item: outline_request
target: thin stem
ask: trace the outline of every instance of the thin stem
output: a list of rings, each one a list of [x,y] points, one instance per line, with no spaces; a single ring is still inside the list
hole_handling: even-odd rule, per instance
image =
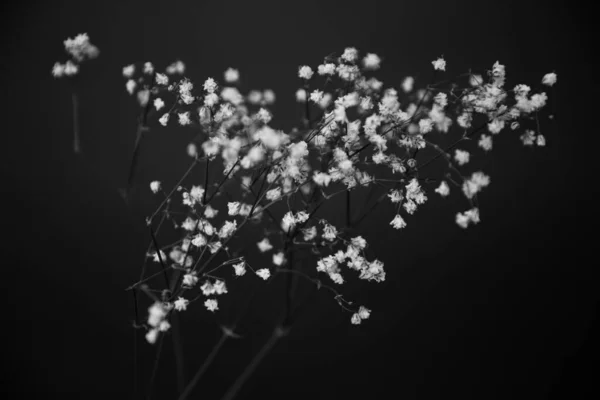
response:
[[[200,379],[211,364],[214,360],[222,347],[227,340],[228,336],[224,331],[219,340],[192,379],[184,389],[178,399],[179,400],[184,400],[190,395],[192,391],[195,387]]]
[[[278,325],[276,326],[268,340],[254,357],[248,366],[244,369],[243,373],[239,376],[231,387],[230,387],[221,400],[233,400],[243,385],[248,379],[264,358],[274,346],[279,339],[287,334],[287,330]]]
[[[79,125],[79,104],[77,92],[74,88],[72,94],[73,118],[73,131],[74,135],[73,140],[73,148],[75,154],[81,154],[80,132]]]

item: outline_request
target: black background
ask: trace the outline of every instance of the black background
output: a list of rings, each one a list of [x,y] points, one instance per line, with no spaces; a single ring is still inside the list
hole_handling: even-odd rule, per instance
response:
[[[3,5],[2,117],[3,150],[2,189],[5,217],[2,285],[5,302],[2,325],[4,371],[0,376],[8,399],[35,393],[51,398],[132,398],[133,372],[132,304],[124,288],[135,281],[149,239],[142,219],[156,204],[140,195],[138,209],[128,209],[115,190],[125,184],[135,133],[136,102],[126,94],[120,69],[126,64],[151,60],[160,68],[179,57],[187,63],[189,76],[199,83],[208,76],[219,77],[228,66],[240,68],[244,88],[273,89],[277,95],[274,125],[288,130],[302,113],[294,99],[297,65],[318,65],[325,55],[353,46],[384,58],[380,77],[386,84],[398,86],[406,74],[425,79],[431,71],[430,61],[444,54],[450,76],[474,68],[489,68],[497,60],[506,65],[509,85],[538,82],[546,72],[557,71],[559,83],[549,93],[556,119],[541,121],[549,145],[540,149],[524,148],[508,130],[498,139],[490,156],[473,158],[473,167],[488,172],[493,182],[480,196],[482,224],[463,232],[452,219],[466,204],[458,199],[446,201],[435,196],[398,232],[388,228],[391,210],[382,207],[361,227],[378,257],[386,262],[387,282],[352,287],[347,297],[374,310],[369,321],[355,328],[327,293],[316,295],[293,331],[263,362],[239,394],[239,398],[385,398],[422,399],[592,398],[599,393],[593,382],[597,375],[596,285],[593,276],[596,225],[587,206],[598,192],[592,172],[594,157],[586,154],[594,139],[596,118],[590,98],[595,88],[593,52],[587,48],[592,33],[591,14],[573,2],[511,1],[343,2],[293,1],[107,1],[22,2]],[[266,339],[272,328],[283,286],[276,284],[261,293],[239,329],[245,339],[229,343],[200,383],[193,398],[218,399]],[[75,157],[71,149],[71,115],[69,85],[50,76],[53,62],[65,60],[61,41],[85,31],[102,52],[98,59],[83,66],[80,80],[83,157]],[[138,183],[145,187],[153,178],[172,184],[186,169],[185,144],[193,135],[183,129],[154,130],[143,148]],[[187,376],[199,366],[219,335],[217,324],[231,319],[231,310],[212,316],[196,306],[183,317]],[[156,383],[155,399],[174,399],[175,373],[169,341]],[[149,376],[153,349],[141,342],[141,381]]]

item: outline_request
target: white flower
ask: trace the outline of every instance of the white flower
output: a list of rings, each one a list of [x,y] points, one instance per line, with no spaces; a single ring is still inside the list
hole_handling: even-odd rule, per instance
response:
[[[64,74],[68,76],[72,76],[77,74],[79,70],[79,66],[76,64],[75,64],[70,60],[68,60],[64,66]]]
[[[537,136],[536,140],[536,144],[539,146],[545,146],[546,142],[545,137],[541,134]]]
[[[479,147],[483,148],[486,151],[490,151],[492,148],[493,143],[492,141],[492,137],[489,135],[482,134],[478,143]]]
[[[399,190],[393,190],[386,196],[390,197],[391,202],[393,203],[397,203],[403,200],[404,197],[403,196]]]
[[[307,97],[307,94],[305,90],[301,88],[296,91],[296,101],[299,102],[305,102]]]
[[[150,330],[146,333],[145,337],[148,343],[153,344],[155,343],[158,337],[159,330],[156,328]]]
[[[264,253],[265,252],[270,251],[273,247],[270,242],[267,238],[264,238],[263,240],[257,243],[257,245],[260,251]]]
[[[263,93],[263,101],[267,104],[273,104],[275,101],[276,97],[274,91],[270,89],[266,89]]]
[[[235,264],[233,264],[233,266],[235,273],[236,276],[242,276],[246,273],[245,262],[242,261],[242,262]]]
[[[217,84],[213,78],[207,78],[207,79],[204,83],[203,87],[206,92],[209,93],[214,93],[217,87]]]
[[[159,325],[164,319],[167,315],[167,311],[162,303],[157,301],[151,305],[148,309],[148,324],[153,327],[158,327]]]
[[[225,281],[221,280],[217,280],[214,284],[213,286],[215,291],[215,293],[219,295],[228,293],[226,286]]]
[[[436,60],[432,61],[432,63],[434,67],[435,70],[438,70],[445,71],[446,65],[446,61],[442,58],[441,57]]]
[[[227,83],[236,83],[239,79],[239,71],[236,69],[230,67],[226,70],[224,74],[224,78]]]
[[[320,172],[316,172],[313,176],[313,180],[317,185],[322,186],[328,186],[331,180],[331,176],[326,173]]]
[[[271,113],[267,110],[264,108],[260,108],[260,109],[256,115],[256,118],[266,124],[267,124],[271,121],[272,117]]]
[[[389,223],[396,229],[400,229],[405,227],[406,225],[406,223],[402,217],[398,214],[396,214],[396,215],[392,221]]]
[[[177,74],[184,74],[185,72],[185,65],[182,61],[178,60],[173,63],[167,67],[166,71],[168,75]]]
[[[156,76],[155,80],[158,85],[168,85],[169,81],[169,79],[167,75],[161,73],[157,73]]]
[[[302,231],[303,233],[303,237],[304,241],[309,241],[313,240],[316,236],[317,234],[317,230],[315,226],[311,226],[313,227],[303,229]]]
[[[257,275],[263,279],[263,280],[267,280],[270,276],[270,272],[268,269],[264,268],[256,271],[256,275]]]
[[[207,309],[208,310],[212,312],[219,309],[217,300],[213,299],[207,299],[204,303],[204,304]]]
[[[137,85],[137,83],[133,80],[131,79],[126,82],[126,89],[128,92],[128,93],[132,95]]]
[[[372,311],[363,306],[360,306],[358,311],[358,315],[359,315],[361,319],[368,319],[370,316],[370,312]]]
[[[150,188],[151,190],[154,194],[159,193],[157,192],[161,190],[161,182],[159,181],[152,181],[150,184]]]
[[[228,202],[228,213],[230,216],[234,216],[239,214],[241,204],[238,202]]]
[[[456,218],[456,222],[461,228],[466,229],[470,223],[476,224],[480,221],[479,216],[479,212],[477,208],[473,208],[473,209],[465,211],[465,214],[457,213]]]
[[[159,324],[158,329],[161,332],[165,332],[169,330],[171,326],[169,322],[165,320],[164,320]]]
[[[159,119],[159,123],[164,126],[166,126],[169,120],[170,115],[167,113],[166,113]]]
[[[322,100],[324,95],[323,91],[318,90],[314,90],[310,95],[310,100],[314,102],[315,103],[320,103]]]
[[[122,72],[124,77],[127,78],[131,78],[133,75],[135,71],[135,66],[134,64],[130,64],[132,65],[124,66]]]
[[[225,221],[225,222],[218,234],[218,236],[222,239],[224,239],[230,237],[235,231],[237,227],[237,221],[234,220],[233,222],[229,221]]]
[[[321,75],[333,75],[335,72],[336,67],[335,64],[331,63],[326,63],[328,64],[322,64],[318,66],[318,74]]]
[[[549,73],[545,75],[544,76],[542,82],[543,84],[548,86],[552,86],[556,83],[557,79],[557,74],[555,73]]]
[[[209,205],[207,205],[204,212],[204,216],[209,219],[216,217],[219,211],[218,210],[213,208]]]
[[[56,62],[53,67],[52,71],[52,75],[55,77],[63,77],[61,76],[65,75],[65,65]]]
[[[458,164],[462,166],[463,165],[469,162],[470,158],[470,153],[466,151],[458,149],[455,151],[455,155],[454,158]]]
[[[283,252],[281,252],[273,254],[272,259],[274,265],[280,266],[284,264],[286,260],[285,261],[285,256]]]
[[[291,211],[288,211],[283,217],[282,219],[281,226],[284,231],[288,232],[294,227],[296,222],[294,217]]]
[[[448,184],[444,181],[442,181],[437,189],[435,189],[435,192],[439,193],[442,197],[444,197],[448,196],[450,190]]]
[[[309,217],[309,214],[304,211],[299,211],[295,216],[295,222],[298,223],[303,223],[307,221]]]
[[[308,80],[312,77],[314,72],[313,71],[311,67],[305,65],[300,67],[299,66],[298,75],[299,77],[303,79]]]
[[[419,122],[419,131],[421,134],[425,134],[431,132],[433,128],[433,122],[431,119],[427,118],[428,119],[421,119]]]
[[[195,286],[198,281],[198,278],[194,275],[189,273],[184,275],[182,284],[185,286],[190,287],[191,287]]]
[[[351,323],[356,325],[361,324],[362,320],[359,314],[358,313],[354,313],[351,318]]]
[[[180,311],[184,311],[186,310],[189,303],[190,302],[186,299],[181,297],[178,297],[178,298],[174,303],[175,310]]]
[[[326,240],[331,241],[335,240],[337,236],[337,230],[334,226],[329,224],[325,222],[324,224],[323,233],[322,237]]]
[[[472,175],[469,179],[464,181],[462,189],[465,196],[469,199],[473,198],[482,188],[486,187],[490,184],[490,180],[489,176],[485,175],[483,172],[479,171],[472,174]]]
[[[402,87],[403,91],[406,93],[408,93],[412,91],[413,90],[414,82],[414,78],[410,76],[408,76],[403,80]]]
[[[349,62],[349,63],[353,63],[357,61],[358,57],[358,51],[356,48],[352,47],[347,47],[349,48],[345,48],[344,52],[341,57],[343,60]]]
[[[160,98],[156,98],[154,101],[154,105],[157,111],[158,111],[163,108],[165,104],[163,100]]]
[[[375,54],[371,53],[367,53],[367,54],[363,59],[363,67],[367,70],[376,70],[380,68],[380,65],[381,61],[380,57]]]
[[[217,94],[215,93],[210,93],[206,95],[204,99],[204,105],[208,107],[212,107],[218,103],[219,102],[219,98]]]
[[[178,113],[179,120],[178,121],[180,125],[185,126],[191,124],[190,116],[188,111],[187,111],[183,113]]]
[[[153,74],[154,70],[154,67],[152,63],[150,62],[145,62],[143,71],[144,73],[149,75]]]

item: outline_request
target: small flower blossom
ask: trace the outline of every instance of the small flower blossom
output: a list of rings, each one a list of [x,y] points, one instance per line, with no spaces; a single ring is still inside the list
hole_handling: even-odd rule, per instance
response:
[[[392,221],[389,223],[396,229],[400,229],[406,227],[406,223],[402,217],[398,214],[396,214],[396,215]]]
[[[136,65],[133,64],[123,67],[122,73],[125,78],[131,78],[133,75],[135,71],[135,66]]]
[[[322,64],[318,66],[318,74],[321,75],[333,75],[335,72],[336,67],[335,64],[331,63],[326,63],[328,64]]]
[[[214,93],[217,88],[217,84],[213,78],[209,78],[204,82],[203,86],[204,90],[208,93]]]
[[[489,151],[491,150],[493,145],[492,139],[493,138],[489,135],[482,134],[478,143],[478,146],[485,150],[485,151]]]
[[[180,125],[185,126],[191,124],[190,116],[188,111],[182,113],[178,113],[178,116],[179,120],[178,121]]]
[[[159,181],[152,181],[150,184],[150,188],[151,190],[154,194],[159,193],[157,192],[161,190],[161,182]]]
[[[156,343],[157,337],[158,339],[159,330],[156,328],[152,329],[151,329],[146,333],[145,337],[148,343],[152,344]]]
[[[298,74],[299,77],[306,80],[310,80],[313,75],[313,71],[310,67],[305,65],[306,66],[303,66],[299,67]]]
[[[351,318],[351,323],[356,325],[361,324],[362,320],[359,314],[358,313],[354,313]]]
[[[446,61],[442,58],[441,57],[436,60],[432,61],[433,66],[435,70],[438,70],[445,71],[446,65]]]
[[[213,218],[217,216],[219,212],[219,210],[215,209],[209,205],[207,205],[204,212],[204,216],[209,219]]]
[[[219,309],[217,300],[213,299],[207,299],[204,303],[204,304],[208,311],[214,312],[215,311]]]
[[[169,120],[170,115],[168,113],[164,113],[159,120],[159,123],[164,126],[166,126]]]
[[[312,101],[315,103],[320,103],[322,100],[324,95],[323,91],[318,90],[314,90],[310,95],[310,101]]]
[[[198,279],[195,275],[188,273],[189,274],[185,274],[183,278],[183,285],[188,287],[192,287],[196,285],[198,281]]]
[[[267,280],[270,276],[270,272],[268,269],[264,268],[256,271],[256,275],[263,279],[263,280]]]
[[[341,57],[344,61],[351,63],[355,63],[358,59],[358,51],[357,49],[352,47],[347,47],[349,48],[345,48],[344,52]]]
[[[363,67],[367,70],[376,70],[380,68],[380,65],[381,61],[380,57],[375,54],[371,53],[367,53],[367,54],[363,59]]]
[[[235,216],[239,214],[241,204],[239,203],[241,202],[229,202],[228,205],[228,215],[233,216]]]
[[[177,297],[179,298],[174,302],[174,306],[175,310],[180,311],[184,311],[186,310],[189,303],[190,302],[186,299],[181,297]]]
[[[555,73],[549,73],[543,76],[542,83],[547,86],[552,86],[556,83],[557,79],[557,74]]]
[[[284,264],[286,260],[285,261],[285,256],[283,252],[281,252],[273,254],[272,259],[274,265],[280,266]]]
[[[169,81],[169,79],[167,75],[161,73],[157,73],[155,79],[155,80],[158,85],[162,85],[164,86],[168,85]]]
[[[156,109],[158,111],[164,107],[165,105],[164,101],[160,98],[156,98],[154,101],[154,106]]]
[[[454,158],[459,165],[461,166],[469,162],[470,158],[470,153],[466,151],[458,149],[455,152],[455,154]]]
[[[234,271],[236,276],[242,276],[246,273],[245,262],[242,261],[242,262],[235,264],[233,264]]]
[[[137,83],[133,80],[131,79],[126,82],[126,89],[128,92],[128,93],[132,95],[133,94],[136,87],[137,87]]]
[[[230,67],[226,70],[224,74],[224,78],[225,82],[230,83],[237,83],[239,79],[239,71],[236,69]]]
[[[305,89],[304,89],[301,88],[297,90],[296,95],[296,101],[299,102],[305,102],[307,97],[307,94]]]
[[[435,192],[440,194],[440,196],[445,197],[449,195],[450,189],[448,185],[445,181],[442,181],[437,189],[435,189]]]
[[[477,208],[470,209],[463,213],[457,213],[456,218],[456,222],[461,228],[466,229],[470,223],[476,224],[480,221],[479,216],[479,212]]]
[[[150,62],[146,62],[144,65],[143,73],[150,75],[154,73],[154,65]]]
[[[414,82],[414,78],[410,76],[408,76],[403,80],[402,84],[402,88],[405,93],[408,93],[412,91],[413,90]]]
[[[363,306],[360,306],[358,312],[358,314],[362,320],[367,319],[370,317],[371,310],[370,310]]]

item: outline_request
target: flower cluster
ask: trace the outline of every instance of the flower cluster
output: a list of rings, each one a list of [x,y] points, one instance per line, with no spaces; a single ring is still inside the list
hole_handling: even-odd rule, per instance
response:
[[[68,77],[73,76],[78,74],[81,63],[87,60],[93,59],[98,57],[100,52],[98,48],[91,43],[87,33],[81,33],[73,38],[69,38],[64,41],[64,48],[71,58],[64,63],[56,62],[52,69],[52,74],[55,78]]]
[[[159,180],[150,181],[150,191],[162,199],[157,211],[147,220],[151,228],[158,214],[171,221],[180,241],[149,253],[149,258],[163,267],[166,273],[177,270],[181,277],[162,302],[156,302],[149,308],[147,341],[153,343],[160,332],[169,330],[169,313],[186,311],[196,299],[204,298],[204,307],[213,313],[219,310],[218,297],[228,293],[227,279],[258,279],[266,282],[279,273],[295,273],[323,285],[317,277],[323,272],[333,284],[332,291],[347,281],[345,269],[355,270],[359,280],[382,283],[386,277],[383,261],[366,257],[367,239],[349,233],[347,226],[366,217],[371,209],[361,207],[358,220],[349,211],[343,224],[337,218],[324,219],[319,213],[323,203],[344,194],[349,200],[355,191],[384,191],[375,205],[391,208],[389,227],[404,231],[418,209],[428,201],[430,191],[444,198],[456,193],[470,203],[466,211],[456,213],[454,222],[462,229],[481,222],[477,196],[492,180],[482,171],[466,173],[470,166],[493,149],[493,142],[500,134],[525,129],[519,136],[525,146],[544,146],[547,140],[539,131],[538,115],[550,100],[542,89],[555,85],[558,77],[554,72],[544,75],[535,89],[522,83],[509,87],[506,67],[498,61],[487,71],[472,72],[425,85],[413,76],[404,77],[398,87],[388,86],[373,75],[381,69],[382,57],[349,47],[315,65],[300,65],[289,74],[298,78],[296,98],[305,113],[304,126],[287,132],[273,127],[275,94],[271,89],[241,91],[239,70],[230,67],[223,72],[221,80],[210,76],[198,84],[186,76],[186,64],[178,60],[161,69],[150,62],[126,65],[122,69],[126,92],[136,98],[145,118],[159,126],[181,126],[197,133],[186,149],[193,162],[192,166],[205,165],[205,180],[167,190]],[[84,33],[64,43],[71,60],[54,68],[54,76],[75,75],[80,62],[98,56],[98,50]],[[356,325],[369,318],[371,311],[363,306],[355,308],[335,294],[340,306],[351,313],[350,322]],[[250,247],[242,243],[239,251],[232,246],[246,226],[260,227],[262,231]],[[424,176],[424,167],[439,158],[448,166],[440,176]],[[442,56],[428,64],[436,76],[447,74],[447,61]],[[300,270],[294,256],[303,251],[315,260],[307,270]],[[461,137],[447,149],[435,143],[457,131]],[[253,269],[247,259],[255,251],[257,260],[258,269]],[[435,152],[435,158],[426,160],[424,148]],[[223,267],[232,268],[223,275]],[[197,291],[197,296],[185,295]]]

